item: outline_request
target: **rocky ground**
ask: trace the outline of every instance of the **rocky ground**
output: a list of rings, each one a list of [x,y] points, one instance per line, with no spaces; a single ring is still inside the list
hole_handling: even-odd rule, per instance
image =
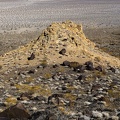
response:
[[[23,119],[36,120],[120,120],[120,60],[110,55],[99,50],[95,44],[85,37],[81,25],[78,25],[70,21],[67,21],[62,23],[55,23],[51,25],[41,33],[41,35],[35,40],[24,46],[0,56],[0,112],[0,120],[18,119],[25,120]]]
[[[3,111],[3,113],[0,113],[0,116],[5,117],[11,118],[18,117],[18,113],[21,119],[30,117],[29,120],[82,120],[80,119],[87,120],[97,120],[95,119],[104,120],[120,120],[120,69],[116,69],[111,67],[107,68],[103,68],[99,66],[95,68],[91,62],[88,62],[80,66],[78,63],[70,63],[66,61],[61,65],[57,64],[53,65],[41,65],[30,68],[23,68],[13,71],[8,74],[6,73],[2,74],[1,79],[0,93],[1,97],[1,101],[0,105],[1,111],[13,105],[17,103],[24,105],[27,110],[23,112],[23,107],[16,108],[21,110],[14,114],[14,109],[7,112]]]

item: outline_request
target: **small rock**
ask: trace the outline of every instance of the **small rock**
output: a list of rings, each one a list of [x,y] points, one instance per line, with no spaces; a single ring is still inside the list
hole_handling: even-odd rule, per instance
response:
[[[81,118],[77,119],[80,120],[90,120],[90,117],[86,116],[87,115],[82,115]]]
[[[28,71],[28,74],[34,74],[35,72],[35,70],[32,70]]]
[[[66,49],[62,49],[59,53],[60,54],[65,55],[66,51]]]
[[[111,119],[114,120],[119,120],[119,117],[117,116],[112,116]]]
[[[105,117],[107,119],[109,119],[110,116],[109,113],[106,112],[102,112],[104,118]]]
[[[94,70],[93,63],[94,62],[88,61],[86,62],[85,63],[86,69],[89,70]]]
[[[35,58],[35,54],[33,52],[29,58],[28,56],[28,60],[33,60]]]
[[[59,67],[56,63],[55,65],[54,63],[53,68],[55,68]]]
[[[65,61],[61,64],[64,66],[69,66],[70,64],[70,62],[69,61]]]
[[[112,67],[110,67],[109,70],[111,70],[114,74],[116,71],[116,69]]]
[[[81,75],[76,79],[80,80],[84,80],[85,79],[85,75]]]
[[[80,65],[76,67],[75,66],[74,71],[78,72],[83,73],[85,69],[85,66],[81,65]]]
[[[20,100],[29,100],[31,98],[31,94],[26,92],[24,94],[23,92],[20,96]]]
[[[59,104],[59,97],[62,97],[62,94],[52,94],[52,95],[48,97],[48,104]]]
[[[98,118],[102,119],[103,118],[103,114],[101,112],[97,111],[92,111],[92,114],[94,118]]]
[[[47,119],[45,119],[47,115],[47,112],[46,111],[38,111],[32,114],[30,118],[30,120],[47,120]],[[49,119],[48,120],[49,120]]]
[[[58,120],[56,115],[52,114],[48,114],[50,115],[47,115],[45,120]]]
[[[37,109],[38,108],[34,107],[30,109],[33,111],[37,111]]]
[[[46,98],[42,96],[36,96],[34,97],[33,95],[32,100],[41,101],[46,101]]]
[[[115,73],[118,74],[120,74],[120,70],[118,69],[116,69]]]
[[[85,100],[84,105],[90,105],[92,103],[87,101],[86,101]]]
[[[100,65],[96,67],[97,68],[94,68],[100,72],[104,71],[103,70],[102,66]]]

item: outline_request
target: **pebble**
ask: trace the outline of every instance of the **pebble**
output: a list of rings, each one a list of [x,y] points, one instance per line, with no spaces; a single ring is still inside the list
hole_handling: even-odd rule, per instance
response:
[[[32,111],[36,111],[39,110],[35,107],[31,108]]]
[[[81,117],[85,120],[90,120],[90,117],[89,117],[85,115],[84,115]]]
[[[102,112],[104,118],[105,117],[107,119],[111,118],[110,117],[109,113],[105,112]]]
[[[112,116],[112,118],[111,116],[112,120],[119,120],[119,117],[117,116]]]
[[[83,105],[90,105],[92,103],[87,101],[83,103],[85,104]]]
[[[92,111],[92,113],[93,117],[102,119],[103,118],[103,114],[101,112],[97,111]]]

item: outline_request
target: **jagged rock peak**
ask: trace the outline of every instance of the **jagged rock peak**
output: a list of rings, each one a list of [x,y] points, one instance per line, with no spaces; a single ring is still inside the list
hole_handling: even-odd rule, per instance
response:
[[[78,25],[71,21],[65,21],[67,22],[58,23],[54,23],[52,24],[44,30],[43,30],[41,35],[39,36],[37,40],[36,40],[33,42],[38,44],[37,45],[39,44],[43,46],[41,47],[45,46],[44,47],[48,45],[48,43],[57,44],[66,44],[68,45],[73,44],[77,47],[80,46],[84,47],[85,46],[92,45],[92,48],[95,44],[94,43],[87,39],[86,38],[83,32],[82,25],[80,25],[82,24]]]

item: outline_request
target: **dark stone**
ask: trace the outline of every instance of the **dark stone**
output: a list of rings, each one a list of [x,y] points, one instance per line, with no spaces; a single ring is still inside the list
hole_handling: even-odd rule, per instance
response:
[[[32,100],[41,101],[46,101],[46,98],[42,96],[37,96],[33,98],[32,99]]]
[[[53,98],[58,105],[59,103],[59,97],[63,97],[63,95],[61,94],[52,94],[52,95],[48,97],[48,104],[54,104],[52,100]]]
[[[58,120],[56,115],[52,114],[48,114],[50,115],[47,115],[45,120]]]
[[[28,56],[28,60],[33,60],[35,58],[35,54],[33,52],[29,58]]]
[[[47,115],[49,114],[45,111],[39,111],[37,112],[32,114],[30,118],[28,119],[33,120],[45,120]]]
[[[65,55],[66,51],[66,49],[61,49],[63,50],[59,51],[59,54]]]
[[[64,86],[62,86],[62,90],[66,90],[68,89]]]
[[[105,98],[103,97],[98,98],[99,101],[105,101]]]
[[[21,100],[25,97],[29,99],[31,99],[31,96],[32,94],[25,92],[26,93],[22,93],[20,96],[20,100]]]
[[[100,65],[96,67],[95,70],[98,70],[100,72],[104,71],[103,70],[102,66]]]
[[[116,70],[114,69],[116,68],[111,67],[110,67],[109,71],[110,69],[114,74]]]
[[[29,113],[28,113],[23,105],[24,104],[19,103],[15,105],[10,107],[7,109],[0,113],[0,117],[6,117],[4,118],[14,119],[12,118],[17,119],[23,119],[21,120],[28,119],[30,117]]]
[[[70,64],[70,62],[68,61],[64,61],[62,65],[65,66],[69,66]]]
[[[35,70],[32,70],[28,71],[28,74],[34,74],[35,72]]]
[[[60,67],[56,64],[52,66],[54,67],[52,68],[55,68]]]
[[[14,86],[15,85],[12,81],[12,83],[10,83],[10,86]]]
[[[74,71],[78,72],[83,73],[85,69],[85,66],[81,65],[80,65],[76,67],[75,66]]]
[[[76,79],[80,80],[84,80],[85,79],[85,75],[81,75]]]
[[[117,114],[117,115],[119,118],[120,120],[120,113]]]
[[[94,62],[88,61],[85,63],[86,69],[87,70],[94,70],[93,63]]]

